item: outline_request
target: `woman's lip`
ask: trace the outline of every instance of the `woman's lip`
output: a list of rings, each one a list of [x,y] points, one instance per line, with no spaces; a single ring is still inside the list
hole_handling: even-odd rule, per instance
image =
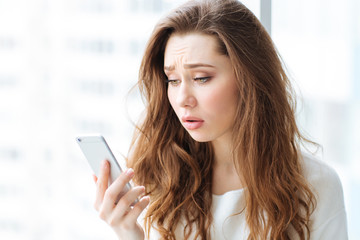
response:
[[[184,127],[189,130],[194,130],[199,128],[203,125],[204,121],[202,119],[190,116],[185,116],[183,117],[182,118],[182,122]]]
[[[204,120],[202,120],[202,119],[190,116],[185,116],[181,118],[182,122],[204,122]]]
[[[184,123],[183,121],[183,125],[186,129],[190,130],[194,130],[199,128],[203,125],[204,121],[185,121]]]

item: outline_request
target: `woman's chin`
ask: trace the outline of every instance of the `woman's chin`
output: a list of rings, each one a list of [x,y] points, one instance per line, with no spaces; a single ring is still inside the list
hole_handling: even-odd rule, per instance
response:
[[[189,134],[195,141],[200,142],[207,142],[211,141],[208,136],[204,136],[203,134],[194,133],[190,131],[188,131]]]

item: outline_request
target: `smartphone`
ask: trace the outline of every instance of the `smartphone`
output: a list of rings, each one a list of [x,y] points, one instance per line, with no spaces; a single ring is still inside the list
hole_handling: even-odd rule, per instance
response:
[[[91,136],[77,136],[76,140],[95,175],[98,177],[100,173],[101,162],[104,160],[108,160],[110,167],[109,185],[116,180],[118,176],[122,173],[122,170],[110,148],[107,143],[104,137],[100,135],[93,135]],[[131,185],[129,182],[120,193],[116,201],[116,203],[125,193],[131,189]],[[134,204],[138,201],[136,201],[132,204]]]

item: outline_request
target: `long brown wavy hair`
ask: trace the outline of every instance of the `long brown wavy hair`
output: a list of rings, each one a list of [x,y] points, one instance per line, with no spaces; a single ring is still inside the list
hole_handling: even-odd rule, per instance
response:
[[[195,33],[207,34],[217,38],[221,52],[229,57],[236,75],[239,94],[235,123],[233,127],[233,161],[241,180],[245,185],[246,207],[245,211],[247,224],[250,231],[248,239],[290,239],[290,231],[296,232],[300,239],[310,238],[309,219],[316,202],[314,195],[302,173],[300,143],[307,140],[301,135],[295,120],[295,101],[293,92],[279,56],[269,35],[254,14],[241,3],[236,0],[204,0],[200,1],[190,1],[171,12],[157,24],[148,42],[140,68],[138,85],[146,103],[146,116],[137,126],[127,165],[135,170],[134,182],[145,186],[147,193],[152,198],[145,217],[147,233],[149,236],[150,227],[154,227],[161,235],[163,239],[175,239],[175,228],[181,222],[185,222],[184,233],[185,239],[189,239],[191,234],[195,233],[195,238],[210,239],[210,230],[212,222],[211,206],[212,202],[212,170],[214,159],[214,152],[210,142],[195,142],[181,125],[168,100],[166,77],[164,73],[164,52],[168,39],[174,33],[180,34]]]

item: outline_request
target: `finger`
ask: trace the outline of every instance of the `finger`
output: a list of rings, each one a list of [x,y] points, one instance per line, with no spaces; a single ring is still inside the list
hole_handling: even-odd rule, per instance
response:
[[[138,203],[134,205],[133,209],[126,215],[124,220],[127,221],[132,222],[136,222],[138,218],[144,209],[146,208],[150,201],[150,197],[148,196],[144,196],[146,197],[141,198],[139,202]]]
[[[104,160],[101,165],[99,177],[97,180],[97,189],[96,193],[95,204],[94,205],[96,210],[99,210],[101,204],[102,204],[104,197],[106,191],[108,187],[108,181],[110,168],[109,163],[107,160]]]
[[[112,210],[117,202],[121,200],[118,199],[121,193],[126,185],[131,179],[134,175],[134,171],[132,169],[128,169],[117,178],[111,185],[107,190],[105,194],[102,209],[104,211],[112,211]],[[120,196],[121,199],[124,196]],[[125,195],[127,194],[126,192]]]
[[[134,171],[130,168],[131,169],[128,169],[117,178],[106,191],[105,193],[104,200],[104,204],[106,204],[109,206],[113,207],[116,202],[117,202],[119,194],[123,191],[125,187],[134,175]]]
[[[129,191],[123,196],[121,198],[115,207],[114,211],[113,209],[113,214],[112,216],[113,220],[118,221],[130,212],[132,211],[131,205],[137,198],[145,192],[145,188],[142,186],[138,186],[133,188]],[[136,205],[135,203],[134,208]]]
[[[92,174],[93,180],[96,185],[98,179],[95,174]]]

